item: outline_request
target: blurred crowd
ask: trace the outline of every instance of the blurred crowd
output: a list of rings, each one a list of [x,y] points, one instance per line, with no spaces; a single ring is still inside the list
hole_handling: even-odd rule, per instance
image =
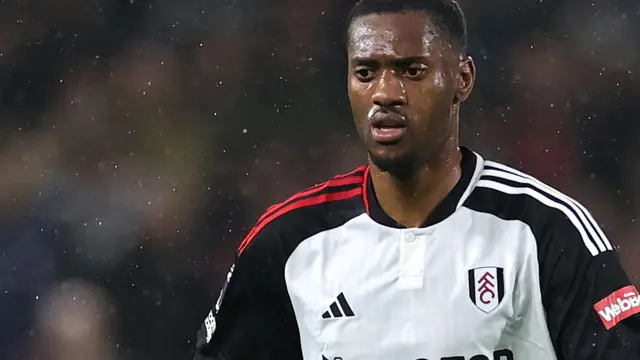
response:
[[[0,1],[0,324],[0,359],[80,360],[189,359],[197,330],[216,297],[237,245],[262,210],[296,191],[363,163],[367,159],[352,126],[345,83],[344,20],[353,0],[270,0],[162,0],[45,0],[37,1]],[[485,156],[527,171],[583,202],[594,214],[618,249],[629,274],[640,284],[639,242],[640,182],[640,6],[638,0],[477,1],[461,1],[469,19],[471,52],[477,62],[479,78],[471,98],[462,109],[463,142]]]

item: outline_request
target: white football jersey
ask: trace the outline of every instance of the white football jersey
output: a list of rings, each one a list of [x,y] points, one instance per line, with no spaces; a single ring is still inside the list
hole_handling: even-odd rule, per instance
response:
[[[461,179],[421,228],[405,228],[386,215],[378,204],[366,166],[299,193],[284,202],[269,208],[239,247],[238,254],[214,310],[210,312],[200,332],[196,359],[250,360],[263,359],[323,360],[550,360],[640,359],[640,296],[621,267],[611,244],[589,212],[578,202],[530,176],[503,165],[488,161],[464,147]]]

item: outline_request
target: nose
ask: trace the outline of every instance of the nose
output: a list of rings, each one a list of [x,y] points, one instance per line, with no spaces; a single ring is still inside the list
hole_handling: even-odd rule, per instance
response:
[[[372,98],[373,103],[381,107],[397,107],[406,104],[407,100],[406,92],[402,81],[392,70],[385,70],[377,80],[375,92]]]

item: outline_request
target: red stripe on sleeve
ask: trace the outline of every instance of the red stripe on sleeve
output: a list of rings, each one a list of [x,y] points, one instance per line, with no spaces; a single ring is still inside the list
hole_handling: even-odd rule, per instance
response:
[[[354,176],[352,177],[346,177],[337,179],[333,179],[305,190],[296,194],[292,196],[288,199],[283,202],[270,206],[265,212],[256,222],[259,223],[272,214],[287,205],[303,197],[317,193],[328,188],[333,187],[356,184],[360,184],[363,180],[363,176]]]
[[[348,199],[358,196],[362,194],[362,188],[360,187],[354,189],[345,191],[323,194],[294,202],[287,205],[271,213],[255,226],[249,233],[241,243],[238,250],[238,255],[241,255],[246,248],[254,239],[266,225],[281,216],[294,210],[324,203]]]
[[[370,214],[370,208],[368,196],[368,188],[367,190],[368,182],[368,177],[370,176],[369,169],[371,169],[367,166],[363,177],[364,177],[362,185],[363,199],[365,210],[367,214]]]
[[[353,176],[357,176],[362,177],[362,175],[355,175],[359,172],[364,172],[366,167],[368,166],[361,166],[348,173],[335,176],[334,178],[337,179],[349,177]]]

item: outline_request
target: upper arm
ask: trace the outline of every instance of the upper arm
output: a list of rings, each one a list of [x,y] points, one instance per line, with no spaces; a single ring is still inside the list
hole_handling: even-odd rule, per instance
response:
[[[288,359],[302,359],[298,329],[292,306],[288,297],[283,275],[284,261],[276,250],[275,240],[263,231],[238,255],[228,274],[217,302],[207,316],[198,333],[196,360],[212,359],[227,360],[253,360],[281,358]]]
[[[636,359],[640,357],[640,297],[621,265],[615,252],[602,232],[589,215],[585,212],[587,221],[580,224],[565,218],[551,219],[546,227],[544,239],[539,250],[541,291],[546,313],[549,332],[559,360],[603,360]]]

